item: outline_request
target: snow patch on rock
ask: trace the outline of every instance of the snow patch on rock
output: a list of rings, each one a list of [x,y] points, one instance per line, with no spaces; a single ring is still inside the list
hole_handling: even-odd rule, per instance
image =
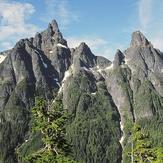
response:
[[[1,55],[0,56],[0,63],[2,63],[6,57],[7,56]]]
[[[95,69],[93,68],[89,68],[89,72],[90,70],[93,74],[96,73]]]
[[[42,57],[38,51],[36,49],[35,51],[39,56],[42,62],[44,67],[47,68],[48,67],[46,63],[44,62]]]
[[[65,72],[64,77],[61,83],[61,85],[58,81],[59,84],[58,86],[60,87],[58,93],[59,94],[62,92],[66,81],[73,73],[72,73],[74,65],[72,64],[68,70],[66,71]],[[57,100],[55,98],[52,103],[53,103]],[[55,78],[53,79],[56,81],[57,81],[59,80]]]
[[[65,83],[65,82],[72,74],[72,73],[71,69],[69,69],[65,72],[64,77],[63,79],[60,87],[58,93],[61,93],[64,87]]]
[[[57,46],[60,47],[68,49],[68,47],[60,43],[58,43]]]
[[[105,69],[98,69],[97,71],[101,74],[104,70]]]
[[[81,66],[81,70],[90,71],[89,69],[83,66],[82,68]]]
[[[161,69],[161,73],[163,73],[163,69]],[[153,70],[153,72],[154,72],[154,71]]]
[[[125,60],[125,64],[128,64],[129,61],[130,60],[125,57],[124,62]]]
[[[105,70],[113,69],[113,62],[112,64],[104,69]]]
[[[61,86],[57,78],[53,78],[53,79],[59,87]]]
[[[124,132],[121,137],[119,141],[122,147],[123,147],[123,142],[125,137],[124,136]],[[123,133],[124,128],[124,127],[121,120],[120,125],[121,130]]]
[[[111,65],[105,68],[100,68],[97,64],[96,69],[97,67],[97,73],[98,71],[101,75],[104,71],[113,69],[113,62]]]

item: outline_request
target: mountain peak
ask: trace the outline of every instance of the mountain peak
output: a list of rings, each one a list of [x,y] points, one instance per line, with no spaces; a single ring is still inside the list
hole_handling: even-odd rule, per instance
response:
[[[89,48],[87,44],[85,42],[81,42],[79,46],[79,48]]]
[[[53,19],[49,24],[50,28],[51,26],[53,31],[58,31],[59,30],[58,25],[55,19]]]
[[[73,60],[75,61],[73,61],[75,65],[76,68],[77,66],[80,70],[81,67],[93,67],[95,65],[96,59],[95,55],[92,53],[90,49],[86,43],[82,42],[75,50],[74,52],[74,56]]]
[[[151,45],[151,44],[143,34],[139,31],[136,31],[132,33],[132,37],[130,46],[133,47],[145,47]]]
[[[53,19],[50,24],[51,24],[52,27],[54,31],[58,30],[59,29],[58,24],[55,19]]]
[[[85,42],[81,42],[79,46],[78,45],[77,49],[79,52],[83,52],[92,53],[90,49],[86,43]]]

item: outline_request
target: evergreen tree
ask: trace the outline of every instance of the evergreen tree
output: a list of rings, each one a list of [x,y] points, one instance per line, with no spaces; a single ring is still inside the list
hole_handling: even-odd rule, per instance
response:
[[[152,140],[150,139],[150,135],[142,130],[140,125],[136,124],[135,124],[132,131],[131,142],[131,154],[130,152],[131,158],[131,162],[134,163],[163,163],[163,148],[161,147],[154,147],[152,143]]]
[[[43,148],[37,151],[32,153],[24,158],[31,163],[75,163],[75,161],[71,159],[71,146],[70,146],[65,138],[66,132],[65,125],[68,119],[68,117],[66,111],[64,111],[61,100],[57,100],[53,103],[51,107],[47,106],[45,100],[38,98],[36,100],[35,107],[33,107],[32,112],[32,132],[39,132],[39,130],[42,134]]]

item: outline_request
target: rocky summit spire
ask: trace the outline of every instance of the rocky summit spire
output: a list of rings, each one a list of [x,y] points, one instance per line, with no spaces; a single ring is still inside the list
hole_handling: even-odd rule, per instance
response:
[[[79,51],[88,50],[90,51],[90,49],[86,43],[85,42],[81,42],[79,46],[77,48]]]
[[[58,25],[55,19],[53,19],[49,24],[49,25],[52,29],[54,31],[58,31],[59,30]]]
[[[77,71],[81,69],[81,67],[87,67],[85,68],[93,67],[96,63],[96,58],[89,48],[86,43],[82,42],[75,50],[73,56],[73,63],[76,70],[74,71],[79,72]]]
[[[91,50],[85,42],[82,42],[79,46],[79,48],[78,46],[76,50],[78,53],[78,55],[84,56],[91,60],[94,60],[95,56],[94,55],[91,51]]]
[[[124,54],[118,49],[114,58],[113,64],[115,68],[116,67],[124,63]]]
[[[130,45],[132,47],[144,47],[152,45],[151,44],[146,38],[140,31],[135,31],[134,33],[133,31],[132,38]]]

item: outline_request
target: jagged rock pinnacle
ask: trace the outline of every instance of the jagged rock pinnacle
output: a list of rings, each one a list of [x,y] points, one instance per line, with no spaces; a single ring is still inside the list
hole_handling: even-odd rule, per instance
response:
[[[132,47],[136,47],[140,46],[141,47],[145,47],[151,45],[151,44],[143,34],[139,31],[135,31],[134,33],[133,31],[132,38],[130,46]]]
[[[48,24],[52,27],[53,31],[58,31],[59,30],[58,25],[55,19],[54,19]]]
[[[123,64],[124,60],[124,54],[118,49],[114,58],[113,64],[115,68],[116,67],[122,64]]]
[[[91,55],[89,54],[93,55],[90,48],[88,46],[85,42],[81,42],[80,45],[75,49],[79,52],[77,53],[81,53],[79,54],[83,53],[89,55]]]
[[[85,42],[81,42],[78,48],[80,49],[84,49],[87,48],[85,49],[89,48],[87,44]]]
[[[86,43],[83,42],[75,49],[74,54],[73,62],[75,69],[75,73],[79,71],[81,68],[82,67],[87,67],[85,68],[92,67],[96,64],[96,58],[89,48]]]

